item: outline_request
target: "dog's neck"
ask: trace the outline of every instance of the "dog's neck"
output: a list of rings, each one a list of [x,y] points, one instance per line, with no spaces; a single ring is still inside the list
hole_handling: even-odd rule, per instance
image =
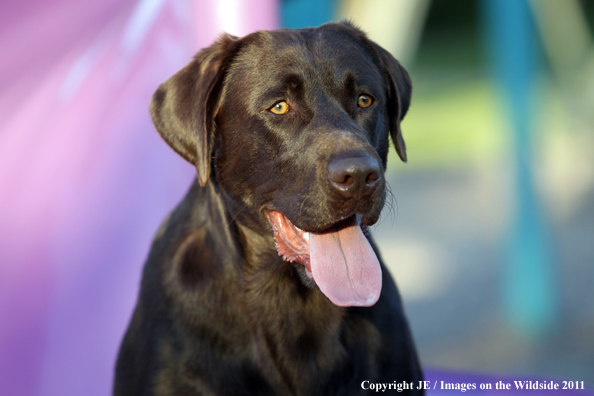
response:
[[[274,372],[278,382],[290,386],[292,393],[300,393],[308,388],[306,379],[316,382],[318,378],[336,369],[339,359],[346,355],[340,339],[345,309],[335,306],[317,289],[310,289],[302,283],[293,264],[283,261],[276,251],[273,238],[268,235],[263,236],[244,226],[238,225],[239,232],[246,261],[242,275],[244,295],[244,306],[251,321],[250,326],[254,331],[253,350],[259,364],[269,372]],[[295,367],[295,361],[305,363],[300,367]],[[325,362],[317,366],[307,362]],[[318,345],[312,345],[312,340],[319,340]],[[287,361],[294,362],[288,367]],[[296,359],[286,359],[292,355]],[[334,359],[326,359],[330,355]]]
[[[277,384],[288,384],[294,391],[307,386],[306,378],[313,380],[336,369],[336,364],[346,353],[340,339],[343,320],[346,310],[334,305],[317,289],[309,288],[302,283],[297,270],[293,264],[282,260],[275,247],[272,232],[263,234],[241,223],[240,218],[226,209],[225,199],[216,185],[210,183],[201,189],[201,194],[208,204],[209,210],[218,212],[214,218],[220,218],[224,211],[225,227],[212,223],[209,232],[215,233],[212,240],[223,241],[236,235],[238,241],[236,254],[243,258],[241,266],[231,266],[220,262],[226,272],[236,280],[236,294],[238,307],[246,316],[251,334],[253,356],[259,365],[266,368],[265,372],[275,373]],[[287,361],[303,361],[302,367],[286,366]],[[294,355],[296,359],[285,359],[281,357]],[[311,364],[307,361],[316,361],[319,365]],[[312,340],[318,340],[316,344],[312,346]],[[233,244],[226,243],[227,248]]]

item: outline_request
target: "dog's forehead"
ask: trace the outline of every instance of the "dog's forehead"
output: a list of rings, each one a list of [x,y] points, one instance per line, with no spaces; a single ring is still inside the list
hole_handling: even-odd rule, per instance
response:
[[[246,37],[246,43],[235,60],[229,74],[239,74],[240,80],[249,83],[261,83],[262,76],[268,76],[270,81],[278,80],[288,73],[300,74],[307,78],[313,78],[323,76],[327,79],[333,79],[339,82],[344,79],[345,75],[350,74],[363,81],[378,81],[382,80],[382,74],[372,53],[362,44],[361,40],[346,30],[333,30],[321,28],[297,29],[299,30],[284,29],[273,31],[262,31]]]

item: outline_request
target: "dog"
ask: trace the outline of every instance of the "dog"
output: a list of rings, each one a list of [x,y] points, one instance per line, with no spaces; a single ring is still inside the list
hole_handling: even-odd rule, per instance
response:
[[[155,237],[144,269],[137,305],[119,351],[113,395],[360,395],[369,390],[370,384],[417,384],[424,378],[397,288],[382,261],[367,228],[378,220],[386,198],[385,171],[391,136],[401,160],[407,159],[400,123],[409,108],[412,87],[409,75],[399,62],[348,21],[297,30],[259,31],[240,38],[225,34],[157,89],[151,101],[150,112],[157,131],[169,146],[196,167],[197,177],[184,199],[162,224]],[[408,393],[423,394],[416,385]]]

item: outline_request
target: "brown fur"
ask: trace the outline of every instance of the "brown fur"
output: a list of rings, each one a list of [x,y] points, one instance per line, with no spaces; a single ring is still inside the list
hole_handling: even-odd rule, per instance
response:
[[[158,88],[150,107],[155,126],[166,142],[197,169],[198,180],[159,230],[145,266],[138,303],[118,356],[114,395],[363,395],[362,382],[422,381],[421,370],[396,286],[383,264],[382,292],[377,304],[366,308],[334,306],[305,275],[303,265],[284,262],[275,249],[272,229],[266,218],[266,210],[279,210],[298,227],[310,232],[322,231],[347,216],[360,215],[365,226],[376,222],[384,205],[386,188],[383,176],[368,195],[356,199],[339,194],[328,182],[328,163],[345,155],[364,156],[377,162],[382,177],[385,170],[390,134],[403,161],[407,158],[399,122],[410,106],[411,80],[397,61],[352,25],[344,23],[305,29],[257,32],[240,39],[226,35],[210,47],[201,51],[192,62]],[[293,112],[281,117],[266,110],[281,98],[290,101]],[[356,97],[363,92],[374,97],[374,105],[364,109],[357,107]]]

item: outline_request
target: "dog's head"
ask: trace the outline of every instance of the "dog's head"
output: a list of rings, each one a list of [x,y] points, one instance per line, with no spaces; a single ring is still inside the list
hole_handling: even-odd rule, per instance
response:
[[[366,226],[376,223],[384,204],[386,187],[384,176],[391,134],[401,160],[406,161],[406,148],[399,125],[410,104],[411,84],[407,72],[390,54],[349,23],[334,23],[315,28],[256,32],[240,39],[225,34],[212,46],[203,50],[184,68],[159,87],[151,102],[151,113],[157,129],[165,141],[184,158],[196,166],[200,184],[217,183],[223,192],[232,217],[253,230],[274,235],[277,251],[288,261],[294,262],[307,286],[317,285],[328,298],[337,305],[374,305],[381,291],[381,269],[377,258],[364,234]]]

